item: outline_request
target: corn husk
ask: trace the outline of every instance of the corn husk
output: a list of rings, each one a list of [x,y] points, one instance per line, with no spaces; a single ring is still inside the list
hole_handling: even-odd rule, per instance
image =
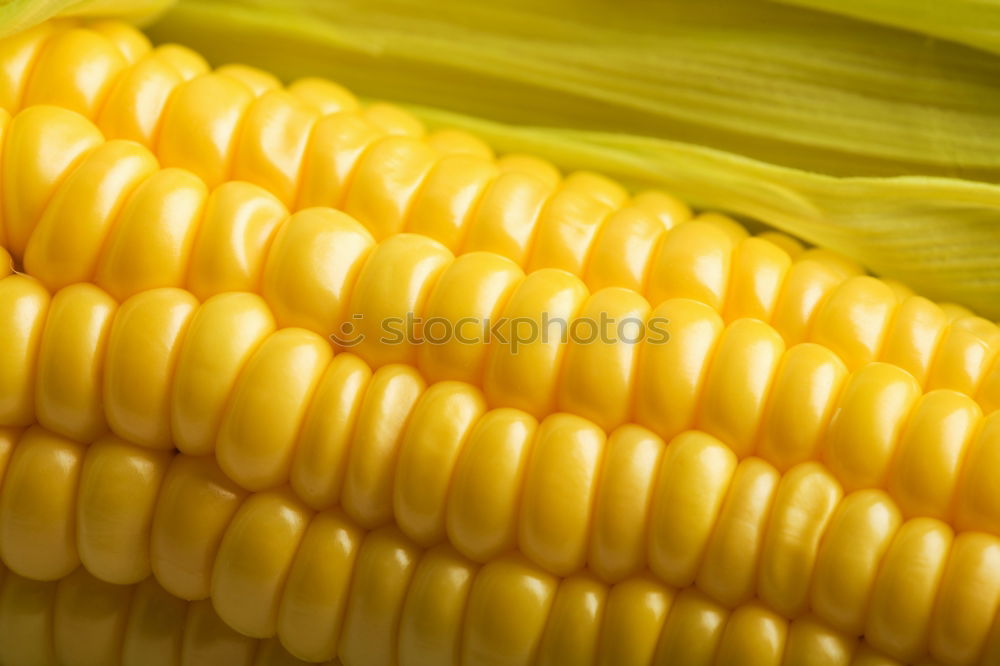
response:
[[[785,4],[799,6],[851,17],[949,40],[995,53],[1000,53],[1000,3],[996,0],[952,0],[933,2],[914,2],[910,0],[779,0]]]

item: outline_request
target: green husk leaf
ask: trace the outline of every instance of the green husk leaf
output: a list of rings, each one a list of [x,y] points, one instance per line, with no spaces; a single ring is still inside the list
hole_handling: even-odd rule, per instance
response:
[[[0,0],[0,37],[24,30],[55,16],[78,16],[118,18],[138,23],[149,21],[170,6],[175,0]]]
[[[240,61],[264,67],[287,79],[310,75],[328,76],[369,97],[411,104],[429,124],[469,128],[503,151],[528,151],[548,158],[567,169],[590,169],[614,176],[634,187],[663,186],[695,204],[759,220],[813,243],[849,254],[882,275],[901,279],[929,296],[964,303],[993,318],[1000,317],[1000,167],[1000,59],[990,53],[900,29],[764,0],[553,0],[495,0],[489,3],[443,0],[339,0],[324,3],[296,0],[183,0],[150,30],[157,41],[180,41],[201,51],[217,64]]]
[[[1000,3],[996,0],[949,0],[945,2],[914,2],[910,0],[776,0],[785,4],[814,9],[912,31],[949,40],[995,53],[1000,53]]]

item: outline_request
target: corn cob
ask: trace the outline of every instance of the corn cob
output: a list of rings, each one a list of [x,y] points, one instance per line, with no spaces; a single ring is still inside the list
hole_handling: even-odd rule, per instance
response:
[[[131,586],[119,586],[101,582],[80,569],[59,581],[41,582],[21,577],[0,567],[0,666],[220,666],[301,666],[306,663],[289,655],[276,639],[256,640],[242,636],[224,624],[207,601],[188,602],[169,595],[152,578]],[[326,666],[339,666],[340,661],[331,661]]]
[[[119,306],[95,285],[69,286],[52,299],[34,279],[18,274],[0,280],[0,314],[8,358],[0,377],[0,425],[28,425],[35,420],[66,436],[91,442],[108,426],[121,437],[152,448],[173,448],[197,455],[215,452],[227,473],[242,486],[257,491],[290,482],[310,505],[323,509],[345,492],[357,520],[372,527],[391,515],[391,465],[397,456],[413,460],[414,496],[427,496],[423,474],[435,474],[443,490],[466,438],[488,408],[518,408],[531,423],[559,409],[591,418],[574,430],[603,441],[604,434],[633,421],[666,441],[694,426],[720,439],[741,459],[756,453],[783,471],[808,460],[821,459],[848,490],[886,487],[906,515],[953,520],[958,528],[1000,533],[1000,500],[989,475],[1000,451],[996,428],[985,427],[981,408],[965,395],[944,388],[924,393],[913,378],[895,366],[875,362],[850,374],[830,350],[809,342],[786,350],[779,336],[762,322],[741,319],[725,327],[713,309],[688,300],[668,300],[654,310],[632,293],[608,288],[589,297],[576,279],[555,270],[528,275],[507,300],[505,315],[538,318],[542,312],[598,318],[598,313],[670,322],[669,344],[570,344],[531,342],[515,354],[509,344],[359,345],[336,357],[324,338],[302,329],[278,329],[266,303],[252,294],[223,294],[201,305],[191,294],[176,289],[150,289]],[[351,296],[338,299],[371,321],[420,309],[457,321],[470,301],[477,319],[497,316],[482,296],[505,292],[520,275],[506,260],[482,254],[464,255],[442,270],[448,255],[422,237],[399,235],[381,244],[367,259]],[[415,288],[402,290],[408,300],[392,310],[402,268],[407,265],[418,278],[440,271],[435,291],[426,299]],[[598,458],[590,456],[580,488],[582,506],[597,474]],[[450,430],[447,457],[429,447],[447,423]],[[366,457],[345,458],[350,443]],[[425,251],[438,265],[420,269]],[[367,495],[373,485],[381,488],[377,503]],[[304,222],[320,214],[307,211],[294,218]],[[489,282],[475,277],[484,273],[502,276]],[[293,299],[312,292],[287,289]],[[425,382],[448,382],[427,392]],[[464,420],[452,418],[460,405]]]
[[[642,574],[644,553],[626,553],[628,542],[648,543],[648,564],[656,579],[677,590],[696,584],[711,603],[739,609],[756,597],[784,618],[797,618],[809,609],[845,635],[862,635],[874,647],[906,662],[930,654],[949,663],[974,663],[989,639],[1000,602],[1000,538],[976,532],[954,533],[946,524],[931,518],[905,519],[882,491],[866,490],[846,495],[826,470],[814,463],[801,464],[783,475],[757,457],[737,463],[725,446],[702,433],[686,433],[669,444],[638,520],[606,521],[613,530],[632,524],[650,525],[648,534],[607,544],[619,558],[640,560],[613,584],[625,587]],[[280,609],[303,606],[332,612],[344,602],[289,601],[288,595],[312,595],[320,584],[342,595],[352,571],[367,571],[359,547],[379,534],[407,554],[391,556],[395,562],[416,561],[421,547],[391,523],[370,532],[346,510],[315,513],[286,488],[247,495],[207,458],[163,455],[110,438],[86,447],[34,427],[24,432],[13,448],[0,495],[0,555],[10,569],[34,579],[55,580],[71,573],[81,561],[90,573],[114,583],[134,583],[153,573],[166,590],[188,600],[211,597],[222,619],[242,633],[261,638],[302,629],[302,641],[330,635],[303,627],[301,613],[283,624]],[[555,554],[571,530],[558,526],[558,509],[571,521],[577,497],[567,497],[555,508],[539,502],[539,488],[532,489],[530,464],[527,483],[521,490],[517,545],[527,557],[540,560],[537,542]],[[450,545],[439,545],[429,552],[445,552],[475,570],[477,559],[489,568],[502,560],[510,545],[482,558],[466,558]],[[551,566],[521,563],[542,579],[554,581]],[[580,567],[557,572],[572,579],[583,574],[596,585],[606,584]],[[362,600],[386,598],[366,585]],[[593,544],[600,542],[601,520],[595,520]],[[307,652],[281,636],[295,655]],[[448,501],[462,501],[460,488],[454,488]],[[373,565],[372,576],[387,576],[386,569]],[[365,610],[371,622],[387,613]]]
[[[251,197],[245,206],[227,207],[243,186],[234,184],[216,199],[217,207],[209,206],[204,232],[194,241],[194,229],[160,231],[148,227],[149,220],[163,219],[166,205],[187,199],[187,203],[172,209],[172,213],[190,217],[200,208],[199,185],[170,169],[149,186],[152,210],[137,202],[110,241],[103,261],[85,254],[74,261],[55,260],[66,252],[78,253],[84,240],[69,238],[66,217],[80,206],[64,204],[64,213],[45,217],[49,224],[30,236],[49,246],[52,261],[30,271],[56,287],[74,279],[88,279],[97,264],[95,280],[119,297],[132,291],[123,285],[153,286],[180,282],[189,274],[190,289],[203,298],[225,290],[261,288],[283,325],[297,325],[325,334],[343,325],[352,285],[372,248],[371,238],[349,219],[306,211],[283,223],[279,205]],[[944,312],[918,297],[907,298],[899,307],[894,326],[883,336],[886,343],[872,342],[870,322],[858,318],[854,305],[864,306],[871,288],[889,289],[871,278],[861,277],[844,282],[819,311],[813,339],[841,352],[852,344],[848,323],[868,335],[871,349],[883,346],[885,359],[911,371],[928,389],[949,388],[975,395],[988,413],[997,407],[1000,393],[1000,365],[994,352],[995,326],[978,318],[961,318],[949,326]],[[473,269],[473,277],[485,284],[497,276],[511,284],[523,274],[502,260]],[[426,241],[408,250],[420,260],[421,249],[429,261],[448,262],[452,256],[437,244]],[[795,310],[803,302],[797,295],[813,293],[788,283]],[[177,236],[174,242],[151,247],[147,238],[161,238],[170,232]],[[230,238],[248,223],[248,242],[233,244]],[[794,267],[808,273],[818,267],[814,262],[803,260]],[[424,277],[424,293],[431,291],[434,276],[417,275],[410,279]],[[163,190],[173,188],[175,197],[163,197]],[[92,245],[101,241],[84,230]],[[86,177],[81,179],[85,188],[93,188]],[[932,330],[926,324],[928,319],[937,321]],[[854,366],[865,358],[855,354]],[[463,364],[455,363],[466,374],[470,372]],[[694,223],[676,228],[693,230]],[[678,276],[669,284],[685,282]],[[301,257],[306,248],[312,256]],[[489,295],[501,299],[503,292]]]
[[[862,415],[835,421],[830,431],[836,431],[841,442],[852,448],[823,454],[824,459],[849,490],[852,486],[887,485],[893,496],[900,504],[903,515],[939,515],[947,520],[952,514],[953,497],[963,463],[970,448],[978,452],[990,447],[973,446],[970,442],[982,419],[979,407],[948,391],[933,392],[919,398],[920,388],[952,388],[982,398],[984,388],[997,383],[996,372],[990,372],[991,363],[995,367],[996,332],[993,326],[981,320],[970,320],[968,311],[948,307],[938,310],[926,302],[916,298],[897,285],[880,284],[868,278],[836,282],[822,297],[816,297],[815,290],[808,296],[815,299],[815,308],[807,313],[805,330],[819,328],[822,341],[847,362],[847,370],[858,370],[846,385],[853,393],[841,399],[858,405],[853,413]],[[787,264],[783,273],[759,258],[741,263],[752,281],[742,279],[746,274],[734,268],[729,275],[730,282],[723,281],[727,305],[720,307],[726,322],[746,315],[755,316],[768,307],[768,303],[780,303],[779,296],[782,289],[789,289],[783,274],[790,274],[798,264]],[[865,363],[879,357],[879,350],[902,357],[899,365],[917,375],[916,393],[901,384],[907,384],[903,375],[891,376],[891,371],[871,370]],[[229,72],[219,73],[242,83],[256,95],[275,88],[277,83],[249,69],[231,68]],[[889,651],[899,654],[916,650],[914,633],[905,636],[900,644],[892,644],[893,638],[889,638],[898,627],[876,627],[870,630],[884,644],[889,644]],[[754,256],[751,250],[742,251],[751,239],[732,240],[740,234],[740,229],[727,229],[725,223],[709,221],[709,225],[727,238],[732,256],[738,258],[744,255]],[[438,146],[437,150],[475,151],[464,136],[446,135],[428,139],[429,144]],[[752,442],[757,430],[742,438],[747,433],[720,432],[717,428],[705,427],[724,439],[742,456],[751,453],[755,444],[751,443],[751,451],[741,452],[744,440]],[[888,418],[878,414],[866,420],[861,407],[875,393],[891,406]],[[878,446],[874,456],[858,450],[857,441],[851,446],[850,437],[858,434],[859,427],[862,434],[879,433]],[[921,454],[928,450],[937,456],[950,472],[941,479],[933,479],[924,487],[918,487],[935,467]],[[117,425],[138,438],[156,438],[156,433],[142,432],[136,435],[131,425],[121,426],[130,419],[141,430],[148,416],[140,412],[127,414]],[[975,502],[979,504],[970,511],[981,518],[983,506],[988,512],[992,505],[992,492],[980,481]],[[197,306],[197,302],[179,305],[174,321],[181,328],[168,332],[180,338],[184,337],[184,319],[190,320],[192,310]],[[380,199],[377,195],[361,197],[355,203],[363,218],[374,219],[380,216],[370,213],[372,205],[378,208]],[[979,566],[990,557],[985,548],[970,547],[965,547],[965,556],[972,567]],[[748,284],[763,285],[763,290],[752,288],[748,290],[754,298],[731,298],[733,286],[742,287]],[[912,422],[919,425],[907,425],[901,445],[895,443],[911,407],[919,397],[918,409],[913,410]],[[618,200],[612,190],[587,195],[612,206]],[[394,359],[380,361],[363,353],[365,359],[376,366],[389,367]],[[396,516],[400,522],[409,521],[410,529],[419,530],[414,524],[420,522],[421,516],[406,518]],[[890,344],[893,333],[905,342],[912,341],[909,347]],[[892,452],[896,446],[909,451],[909,456],[893,457]],[[117,306],[105,300],[107,313],[102,321],[110,321],[110,312]],[[300,316],[300,310],[294,305],[286,309],[286,316]],[[607,430],[620,423],[612,417],[608,423],[598,424]],[[989,412],[993,409],[990,394],[987,390],[984,405]],[[583,414],[599,421],[598,409],[588,414],[584,405]],[[245,452],[234,450],[232,457],[236,465]],[[899,323],[901,318],[905,325],[904,311],[915,324],[908,327]],[[285,277],[293,272],[276,271],[277,279],[295,280]],[[902,621],[919,627],[922,621],[911,617]],[[748,359],[745,354],[736,354],[734,364]],[[596,183],[587,181],[585,176],[577,180],[592,188]],[[33,262],[44,274],[46,262]],[[414,366],[419,362],[415,357],[402,359]],[[553,256],[558,257],[565,248],[555,247]],[[900,481],[906,475],[901,470],[910,470],[911,478]],[[861,371],[870,371],[863,381],[859,379]],[[936,426],[940,430],[929,435],[923,434]],[[267,299],[269,306],[279,312],[272,299]],[[940,369],[936,374],[931,366],[932,361]],[[519,163],[518,168],[527,171],[531,168]],[[928,605],[916,603],[919,612]],[[594,469],[599,463],[592,460],[588,464]],[[764,409],[762,404],[750,409],[756,411]],[[58,420],[55,411],[47,418]],[[891,474],[885,470],[891,465],[895,471]],[[759,635],[762,627],[754,624]],[[957,420],[961,424],[956,428],[952,424]],[[947,658],[963,660],[965,656]],[[733,424],[722,424],[722,430]],[[765,258],[771,250],[763,250]],[[34,337],[29,331],[26,340]],[[101,338],[99,330],[93,337]],[[675,280],[669,284],[684,284]],[[169,379],[169,367],[164,373]],[[916,631],[912,625],[906,631]],[[278,312],[279,324],[283,315]],[[370,349],[368,354],[379,353]]]
[[[57,666],[168,666],[293,666],[305,663],[289,655],[276,639],[247,639],[226,626],[206,601],[186,602],[168,594],[151,578],[135,586],[115,586],[96,580],[81,570],[57,582],[38,582],[0,571],[0,666],[50,665]],[[661,625],[673,634],[682,625],[704,625],[698,646],[684,646],[664,635],[656,663],[669,663],[678,651],[708,656],[702,663],[725,664],[740,656],[756,658],[752,663],[802,665],[815,664],[892,665],[897,663],[829,630],[808,616],[788,623],[755,603],[730,614],[689,589],[675,596],[642,578],[625,587],[603,589],[585,577],[561,581],[549,608],[551,620],[583,621],[583,627],[546,626],[537,653],[543,658],[567,641],[573,652],[560,652],[560,664],[583,663],[597,651],[602,607],[643,624],[633,629],[605,619],[606,641],[638,639],[633,649],[611,656],[606,648],[601,657],[615,656],[623,666],[652,662]],[[412,576],[403,618],[427,599],[425,586],[445,583],[448,602],[466,605],[470,584],[456,575],[465,571],[450,553],[432,551],[423,556]],[[519,570],[515,561],[504,570],[487,572],[490,578],[532,582],[530,570]],[[400,665],[426,663],[427,654],[400,653]],[[529,605],[533,600],[526,595],[506,595],[511,605]],[[411,624],[401,624],[397,641],[403,649]],[[499,596],[496,590],[483,590],[480,583],[479,598]],[[451,664],[454,652],[434,665]],[[454,617],[442,618],[440,609],[435,619],[462,620]],[[518,654],[490,655],[509,658]],[[489,648],[498,641],[491,636]],[[581,634],[586,640],[578,647]]]
[[[203,299],[221,291],[261,289],[283,325],[301,326],[325,335],[343,325],[344,307],[358,272],[375,246],[371,236],[350,219],[305,211],[289,218],[280,203],[264,192],[243,183],[228,183],[210,194],[193,175],[174,169],[158,170],[154,159],[137,145],[114,141],[101,145],[100,133],[78,118],[48,107],[33,107],[11,121],[6,142],[6,234],[16,256],[23,252],[26,269],[51,288],[91,279],[120,299],[147,287],[185,286]],[[656,247],[643,292],[650,304],[674,297],[693,298],[721,310],[725,321],[749,316],[771,321],[788,345],[808,340],[830,347],[853,369],[879,358],[909,371],[926,390],[948,388],[974,396],[988,413],[1000,406],[1000,334],[996,326],[980,318],[947,311],[900,288],[863,275],[820,251],[803,252],[794,263],[783,250],[724,221],[709,219],[679,225],[646,249]],[[516,266],[493,262],[493,272],[482,266],[471,276],[488,283],[500,273],[508,283],[524,276]],[[434,242],[409,248],[417,260],[421,247],[428,260],[451,261],[451,252]],[[618,273],[621,251],[609,254],[605,274]],[[51,160],[38,160],[51,152],[65,156],[61,166],[49,174]],[[425,293],[431,291],[434,275],[423,276]],[[71,137],[58,146],[51,145],[53,135]],[[50,128],[62,124],[64,131],[55,134]]]
[[[680,462],[663,470],[653,521],[660,531],[650,539],[677,572],[698,562],[694,552],[712,532],[698,593],[691,588],[692,573],[678,573],[668,585],[639,571],[609,586],[585,570],[560,579],[520,556],[496,555],[480,566],[445,544],[425,550],[391,525],[367,531],[336,510],[314,513],[285,488],[248,495],[233,485],[207,457],[157,457],[147,449],[108,439],[87,448],[34,427],[22,433],[4,433],[12,454],[0,493],[0,554],[9,568],[32,579],[56,580],[71,575],[79,561],[97,578],[135,584],[153,572],[166,591],[189,600],[211,599],[222,620],[244,635],[265,639],[277,635],[293,655],[321,661],[338,654],[347,663],[393,663],[396,645],[401,663],[450,663],[461,648],[464,663],[558,663],[579,649],[584,663],[628,664],[678,663],[732,663],[733,656],[756,650],[763,663],[804,663],[824,656],[832,663],[849,663],[855,635],[905,661],[920,658],[927,652],[950,663],[974,663],[991,639],[1000,592],[1000,539],[972,532],[954,537],[947,525],[931,519],[901,520],[891,501],[878,491],[861,491],[842,500],[836,483],[816,464],[801,465],[777,482],[777,473],[757,458],[725,469],[726,448],[695,432],[676,439],[664,454]],[[698,524],[716,509],[701,510],[689,489],[702,479],[732,475],[753,495],[769,484],[775,495],[758,501],[752,522],[766,521],[754,535],[745,532],[748,505],[736,490],[728,499],[719,528]],[[755,592],[745,589],[720,605],[704,587],[727,579],[739,587],[745,574],[768,609],[751,601]],[[837,619],[838,631],[802,615],[808,606]],[[710,460],[703,473],[691,468]],[[140,560],[146,567],[121,567]],[[761,556],[755,574],[753,551]]]

